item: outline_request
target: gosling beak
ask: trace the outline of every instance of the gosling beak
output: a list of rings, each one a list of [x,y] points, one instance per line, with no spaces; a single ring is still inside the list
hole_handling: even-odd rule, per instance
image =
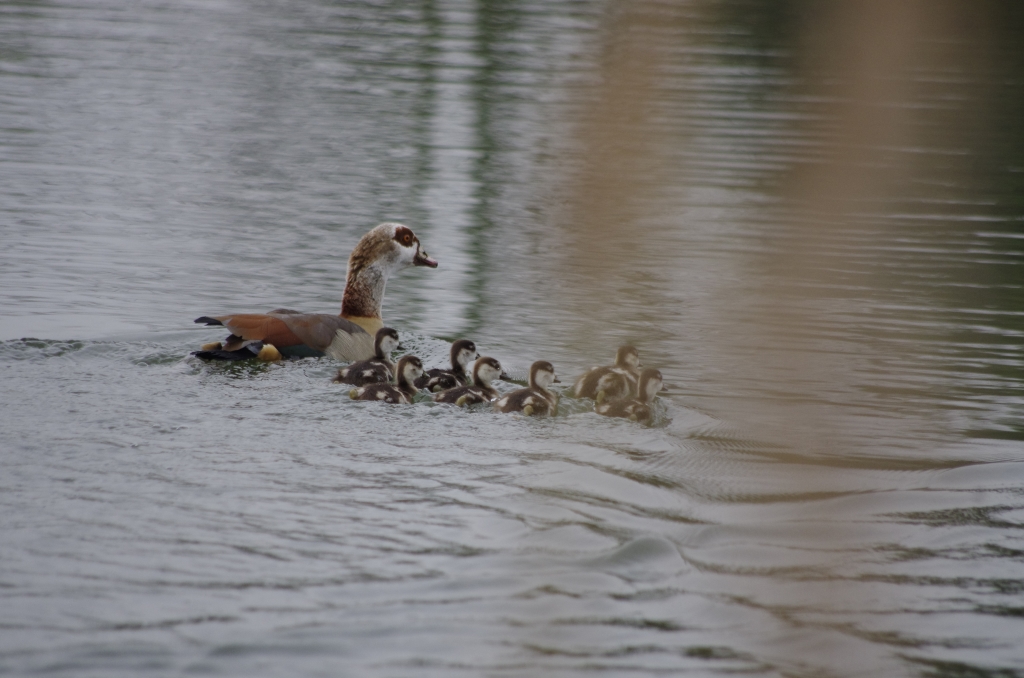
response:
[[[512,377],[507,373],[503,370],[498,378],[503,381],[513,381]]]
[[[401,344],[399,344],[396,348],[396,350],[400,351],[404,351],[408,350]]]
[[[556,375],[553,379],[553,383],[561,383],[561,381]]]
[[[426,266],[431,268],[435,268],[439,265],[437,261],[429,257],[429,255],[423,250],[418,249],[413,262],[414,266]]]

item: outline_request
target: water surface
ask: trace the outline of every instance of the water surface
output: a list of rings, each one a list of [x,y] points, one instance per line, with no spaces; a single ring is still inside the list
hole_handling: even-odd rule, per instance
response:
[[[676,3],[240,3],[21,3],[0,6],[0,447],[0,673],[70,675],[604,675],[1011,676],[1024,674],[1024,426],[1024,186],[1022,14],[1011,4],[848,3],[829,11],[799,3],[710,2]],[[652,428],[598,417],[583,403],[568,402],[548,421],[422,404],[405,408],[353,402],[329,380],[338,366],[329,360],[210,366],[188,353],[221,333],[191,324],[197,315],[276,308],[338,310],[349,250],[363,232],[386,218],[410,224],[441,267],[400,272],[389,284],[384,317],[429,365],[444,362],[448,340],[465,335],[515,371],[542,357],[554,362],[564,382],[631,341],[671,385]]]

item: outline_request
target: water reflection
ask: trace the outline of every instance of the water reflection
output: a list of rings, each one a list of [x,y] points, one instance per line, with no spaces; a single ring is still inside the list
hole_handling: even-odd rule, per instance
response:
[[[899,549],[896,533],[863,529],[863,519],[878,510],[880,484],[896,490],[900,468],[928,471],[938,487],[942,472],[982,460],[1020,458],[1007,446],[963,445],[963,436],[977,437],[979,424],[1019,441],[1019,431],[1006,430],[1003,406],[1019,413],[1020,401],[1004,390],[1000,407],[978,407],[966,392],[1004,389],[985,364],[993,334],[1004,351],[1018,341],[985,320],[1019,320],[1016,300],[1001,308],[963,298],[1002,261],[1016,260],[1020,250],[997,251],[976,228],[1018,230],[1001,212],[1005,204],[977,183],[979,149],[970,142],[980,120],[992,120],[996,101],[969,93],[993,72],[990,54],[1005,47],[990,37],[991,17],[953,5],[851,3],[831,9],[788,6],[743,17],[744,31],[707,32],[700,29],[723,18],[710,5],[698,10],[652,2],[619,6],[600,44],[598,83],[579,106],[564,258],[553,270],[567,288],[586,289],[575,329],[592,347],[625,341],[641,327],[644,340],[681,362],[668,366],[691,400],[752,432],[757,455],[786,464],[782,477],[772,468],[745,495],[734,477],[724,501],[782,503],[769,522],[737,509],[737,522],[754,521],[757,532],[721,527],[707,529],[732,547],[700,561],[701,569],[731,573],[747,604],[791,618],[800,635],[816,639],[792,668],[802,673],[826,665],[869,674],[895,672],[890,648],[916,648],[925,654],[910,656],[938,673],[956,671],[957,664],[928,658],[927,647],[970,648],[1007,647],[1003,636],[984,623],[976,636],[938,625],[925,632],[899,605],[869,608],[902,618],[904,628],[873,632],[862,628],[865,600],[884,600],[886,591],[872,582],[892,582],[867,551]],[[1018,345],[997,360],[1017,384],[1021,365]],[[942,569],[950,555],[922,548],[915,558]],[[933,513],[943,525],[961,524],[961,508]],[[782,580],[802,581],[801,592],[779,595]],[[979,545],[968,535],[957,548],[975,554]],[[733,21],[746,4],[723,3]],[[957,586],[925,575],[918,585]],[[845,575],[844,561],[861,563],[857,575]],[[864,490],[874,498],[866,502],[846,497]],[[767,580],[753,575],[761,567],[774,571]],[[964,324],[964,311],[986,316]],[[874,480],[850,472],[863,467]]]

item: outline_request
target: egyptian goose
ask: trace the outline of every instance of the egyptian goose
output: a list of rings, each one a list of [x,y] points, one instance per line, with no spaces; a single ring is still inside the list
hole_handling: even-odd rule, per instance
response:
[[[361,386],[374,383],[387,383],[392,381],[395,368],[394,364],[390,362],[389,356],[399,345],[399,337],[397,331],[388,327],[384,327],[377,331],[374,341],[375,356],[368,360],[354,362],[347,366],[340,369],[333,382]]]
[[[657,393],[662,389],[663,383],[662,375],[658,369],[648,368],[641,373],[639,380],[639,395],[636,399],[607,401],[596,406],[596,412],[604,416],[628,418],[633,421],[648,422],[652,419],[651,405]]]
[[[498,392],[491,386],[491,382],[503,376],[501,365],[496,359],[489,357],[481,357],[474,363],[473,372],[473,384],[465,386],[461,386],[436,393],[434,397],[435,402],[452,403],[462,406],[491,401],[498,397]]]
[[[223,358],[254,341],[273,346],[286,356],[320,356],[326,354],[340,361],[366,360],[374,355],[374,334],[382,327],[381,306],[387,280],[391,274],[409,265],[436,268],[439,264],[427,255],[413,231],[402,224],[388,222],[376,226],[361,238],[349,257],[346,283],[340,315],[301,312],[288,309],[276,309],[267,313],[199,317],[194,322],[224,326],[232,332],[222,346],[208,345],[196,356],[208,358]]]
[[[479,357],[475,344],[469,340],[462,339],[452,343],[450,354],[451,369],[433,368],[425,372],[416,382],[417,388],[424,389],[431,392],[437,392],[468,384],[468,365]]]
[[[577,379],[573,387],[573,392],[576,397],[582,397],[593,398],[602,401],[607,397],[619,397],[620,381],[613,377],[608,378],[606,375],[613,373],[622,375],[628,387],[628,392],[621,395],[633,395],[637,393],[637,383],[639,375],[640,360],[637,349],[631,346],[622,346],[617,351],[615,365],[611,366],[594,367],[586,372]],[[604,389],[613,389],[611,393]],[[606,378],[602,383],[602,377]]]
[[[514,391],[500,398],[495,404],[495,409],[503,413],[520,412],[528,416],[533,415],[557,414],[557,395],[546,388],[552,383],[558,381],[552,363],[545,361],[536,361],[531,366],[529,376],[529,387]]]
[[[394,404],[411,404],[417,391],[414,385],[415,379],[422,374],[423,370],[422,362],[416,356],[405,356],[400,359],[396,368],[396,384],[370,384],[350,391],[350,397],[355,400],[378,401]]]

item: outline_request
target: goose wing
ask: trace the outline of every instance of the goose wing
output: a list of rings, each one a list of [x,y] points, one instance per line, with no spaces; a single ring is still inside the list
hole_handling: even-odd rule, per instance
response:
[[[373,337],[356,324],[337,315],[313,313],[301,313],[284,309],[280,309],[264,314],[240,314],[212,317],[203,316],[195,322],[211,325],[223,325],[239,338],[249,341],[262,341],[280,348],[305,345],[318,352],[327,353],[338,360],[347,361],[370,359],[374,354]]]
[[[195,323],[204,323],[208,325],[222,325],[231,331],[232,335],[246,341],[260,341],[272,344],[279,348],[300,345],[305,342],[291,330],[289,326],[276,317],[269,314],[235,314],[226,316],[210,317],[204,316],[197,319]]]
[[[340,361],[348,361],[367,360],[375,356],[374,337],[368,333],[360,326],[339,316],[330,316],[332,321],[317,328],[317,340],[325,343],[323,350],[329,356]]]

